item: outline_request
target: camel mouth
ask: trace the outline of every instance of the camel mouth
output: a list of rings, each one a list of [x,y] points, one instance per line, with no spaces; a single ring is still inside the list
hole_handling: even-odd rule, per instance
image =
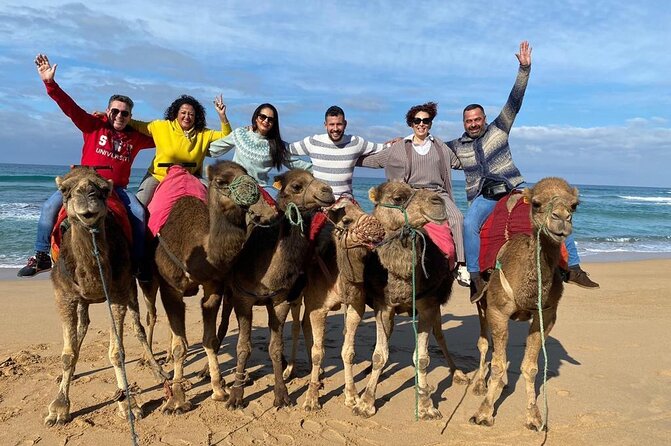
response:
[[[325,200],[319,197],[315,196],[314,198],[318,205],[322,207],[330,206],[331,205],[335,203],[335,197],[332,196]]]
[[[547,228],[545,232],[548,237],[552,240],[557,243],[563,243],[570,234],[570,232],[566,233],[562,231],[554,231]]]
[[[95,222],[98,218],[98,214],[93,212],[88,211],[84,213],[78,214],[79,220],[86,224],[90,224]]]
[[[437,224],[441,224],[447,221],[447,214],[444,212],[442,212],[438,215],[432,215],[428,213],[422,212],[422,215],[432,223]]]

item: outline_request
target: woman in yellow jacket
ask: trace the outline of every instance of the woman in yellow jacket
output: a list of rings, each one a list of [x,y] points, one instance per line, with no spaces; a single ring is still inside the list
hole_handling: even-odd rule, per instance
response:
[[[154,192],[160,181],[165,177],[167,168],[159,167],[159,163],[196,163],[195,167],[187,168],[193,174],[201,178],[204,157],[209,155],[209,147],[212,142],[228,135],[231,131],[231,127],[226,116],[226,107],[221,96],[216,98],[214,102],[216,110],[221,122],[221,131],[213,130],[206,128],[205,109],[194,97],[183,95],[178,98],[166,109],[163,120],[157,120],[146,122],[131,120],[131,126],[144,134],[152,136],[156,147],[156,153],[147,174],[143,179],[136,195],[139,201],[147,206],[153,196]]]

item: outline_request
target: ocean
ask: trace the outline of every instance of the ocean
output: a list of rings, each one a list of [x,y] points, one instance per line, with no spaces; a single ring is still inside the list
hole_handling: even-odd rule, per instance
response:
[[[671,257],[671,188],[613,186],[574,185],[579,188],[581,203],[574,217],[574,229],[579,253],[583,261],[605,261],[613,259]],[[17,268],[23,266],[29,256],[33,254],[37,223],[41,205],[55,190],[54,177],[68,172],[69,166],[55,166],[0,163],[0,268]],[[354,194],[367,212],[373,208],[367,196],[369,188],[383,181],[378,178],[354,177]],[[463,180],[454,180],[455,200],[463,213],[467,210]],[[133,169],[129,189],[134,192],[146,169]],[[461,174],[455,172],[454,177],[459,178]]]

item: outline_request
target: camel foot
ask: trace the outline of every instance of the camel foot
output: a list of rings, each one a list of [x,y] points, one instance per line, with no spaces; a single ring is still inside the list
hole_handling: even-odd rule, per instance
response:
[[[487,388],[485,381],[483,379],[479,379],[473,382],[472,394],[479,396],[483,396],[486,394]]]
[[[353,408],[358,404],[360,399],[359,398],[358,394],[355,388],[351,389],[346,388],[345,391],[345,406],[348,407]]]
[[[308,388],[305,401],[303,405],[304,409],[309,411],[318,410],[322,408],[319,402],[319,393],[320,383],[310,382]]]
[[[547,431],[547,426],[544,426],[540,412],[536,404],[533,404],[531,407],[527,408],[525,427],[531,430],[536,431],[540,431],[542,430]]]
[[[196,375],[199,380],[203,380],[207,378],[209,378],[210,374],[209,373],[209,365],[206,363],[205,365]]]
[[[472,416],[469,420],[470,423],[473,424],[490,427],[494,425],[494,420],[493,416],[489,416],[479,415],[477,412],[476,414]]]
[[[356,415],[366,418],[373,416],[376,412],[376,409],[374,405],[374,399],[366,393],[364,395],[354,407],[353,406],[352,412]]]
[[[275,396],[273,405],[278,408],[283,407],[291,406],[292,404],[287,391],[286,387],[282,389],[275,389]]]
[[[236,384],[230,389],[230,393],[227,401],[226,402],[226,408],[230,410],[241,409],[243,406],[244,393],[242,384],[238,385],[237,381]]]
[[[57,424],[65,424],[71,420],[70,409],[70,401],[60,392],[57,397],[51,403],[48,408],[49,414],[44,418],[44,423],[47,427],[51,427]]]
[[[453,383],[460,385],[466,385],[470,383],[470,379],[460,370],[456,369],[453,374]]]
[[[229,396],[226,392],[225,390],[221,389],[222,390],[216,389],[218,390],[213,390],[213,392],[211,396],[211,399],[215,401],[225,401],[227,400]]]
[[[432,407],[426,407],[428,408],[421,409],[418,413],[418,415],[419,419],[424,420],[431,420],[442,419],[442,415],[440,411],[436,408]]]
[[[192,409],[192,404],[188,401],[186,401],[186,397],[184,389],[180,383],[174,383],[170,386],[167,386],[166,392],[168,393],[167,399],[161,406],[159,410],[166,415],[175,414],[181,414],[187,412]]]
[[[125,399],[118,402],[118,409],[117,414],[120,418],[124,419],[128,419],[128,414],[129,408],[133,415],[134,419],[138,420],[143,418],[143,411],[138,405],[134,397],[132,395],[129,399]]]

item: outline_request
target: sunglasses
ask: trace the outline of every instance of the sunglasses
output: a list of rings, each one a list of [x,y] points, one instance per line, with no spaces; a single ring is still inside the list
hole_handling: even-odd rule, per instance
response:
[[[433,118],[432,118],[426,117],[428,118],[415,118],[411,121],[414,125],[418,125],[421,123],[425,123],[423,124],[430,125],[432,122]]]
[[[130,116],[130,112],[126,110],[120,110],[116,108],[112,108],[111,107],[110,112],[113,116],[115,116],[118,114],[122,114],[120,115],[124,118],[126,118]]]
[[[268,116],[262,113],[258,113],[260,114],[256,117],[261,121],[266,121],[271,124],[275,121],[275,118],[271,116]]]

